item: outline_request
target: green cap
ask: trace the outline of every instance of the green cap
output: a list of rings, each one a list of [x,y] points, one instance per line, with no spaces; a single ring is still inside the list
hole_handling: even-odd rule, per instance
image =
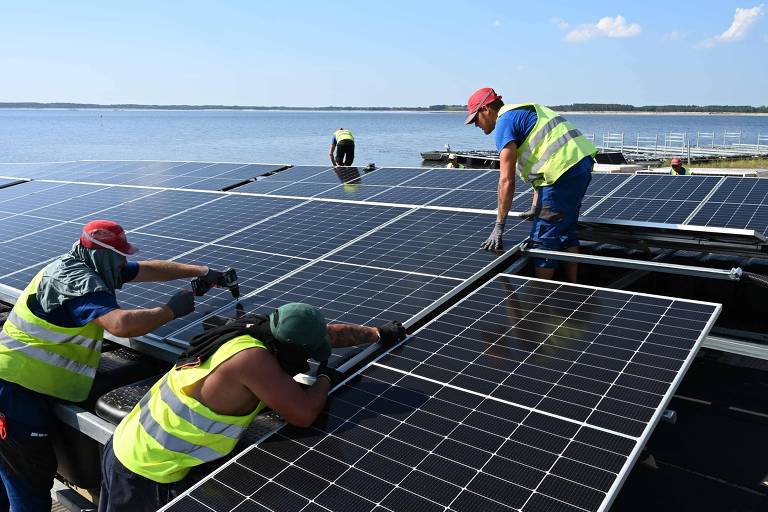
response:
[[[327,336],[327,324],[325,318],[319,310],[307,304],[301,303],[290,303],[282,306],[269,315],[269,323],[272,334],[280,342],[300,345],[308,351],[310,357],[319,362],[327,361],[331,353],[331,348]]]

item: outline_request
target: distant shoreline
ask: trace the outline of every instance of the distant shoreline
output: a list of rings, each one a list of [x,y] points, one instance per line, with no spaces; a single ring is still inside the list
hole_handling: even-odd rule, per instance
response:
[[[144,106],[140,107],[119,107],[99,106],[77,107],[20,107],[4,106],[0,105],[0,110],[35,111],[90,111],[97,112],[101,111],[114,112],[128,111],[145,112],[157,111],[162,112],[293,112],[340,113],[393,113],[432,114],[465,114],[467,111],[449,110],[411,109],[406,108],[398,109],[340,109],[306,108],[202,108],[195,107],[185,108],[168,108]],[[742,112],[707,112],[693,111],[665,112],[611,111],[577,111],[557,110],[558,114],[569,115],[590,115],[613,116],[621,115],[640,116],[744,116],[768,116],[768,113]]]
[[[0,102],[0,110],[38,110],[139,111],[254,111],[339,112],[413,113],[466,113],[466,106],[458,105],[431,105],[427,107],[385,107],[381,106],[371,107],[339,107],[335,106],[311,107],[216,105],[193,105],[181,104],[177,105],[125,104],[100,104],[57,102],[46,103],[32,102]],[[664,105],[636,107],[632,105],[604,104],[590,103],[586,104],[556,105],[549,107],[563,114],[575,115],[579,114],[600,115],[694,115],[698,116],[717,115],[768,115],[768,106],[757,107],[746,105]]]

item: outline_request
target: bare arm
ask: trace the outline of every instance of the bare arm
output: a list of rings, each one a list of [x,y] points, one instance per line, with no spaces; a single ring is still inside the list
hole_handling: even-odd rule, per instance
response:
[[[174,312],[166,305],[147,309],[115,309],[93,320],[93,322],[115,336],[127,338],[132,337],[141,336],[150,332],[170,321],[174,319]]]
[[[335,323],[333,324],[328,324],[327,329],[328,337],[332,347],[348,347],[362,344],[378,342],[380,338],[377,328],[351,324]]]
[[[317,379],[315,383],[307,389],[303,389],[287,374],[280,367],[275,357],[267,350],[244,350],[241,356],[231,362],[235,365],[233,369],[239,377],[242,384],[246,387],[257,397],[282,416],[288,423],[300,427],[309,427],[324,408],[330,388],[329,380],[322,378]]]
[[[331,144],[329,154],[330,159],[333,166],[334,167],[338,166],[337,165],[334,155],[336,144]]]
[[[535,210],[536,207],[538,202],[538,190],[536,189],[533,190],[533,194],[531,210]]]
[[[191,278],[205,275],[208,271],[208,267],[199,265],[186,264],[173,261],[161,260],[144,260],[139,262],[139,272],[132,282],[167,281],[185,278]]]
[[[515,190],[515,173],[517,153],[517,144],[513,141],[505,146],[500,153],[500,168],[499,173],[497,222],[504,223],[511,208]]]

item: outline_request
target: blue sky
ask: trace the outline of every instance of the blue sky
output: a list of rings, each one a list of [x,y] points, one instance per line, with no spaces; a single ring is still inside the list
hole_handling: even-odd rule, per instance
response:
[[[768,7],[758,1],[548,1],[400,1],[347,3],[295,1],[145,2],[53,2],[4,0],[0,6],[0,101],[184,104],[410,106],[463,102],[477,87],[492,86],[509,101],[536,101],[549,104],[580,102],[613,102],[639,104],[768,104]]]

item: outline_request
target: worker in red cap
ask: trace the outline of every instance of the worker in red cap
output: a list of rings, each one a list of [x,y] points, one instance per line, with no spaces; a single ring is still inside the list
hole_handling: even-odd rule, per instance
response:
[[[137,248],[129,243],[122,226],[110,220],[95,220],[85,225],[81,235],[70,251],[44,267],[21,293],[0,332],[0,473],[11,509],[19,511],[51,511],[50,491],[57,467],[57,461],[49,435],[54,418],[53,407],[56,399],[78,402],[88,397],[99,362],[104,330],[118,337],[141,336],[174,319],[194,311],[194,300],[191,290],[182,290],[173,295],[165,305],[144,309],[121,309],[114,293],[127,281],[166,281],[199,276],[215,287],[221,273],[204,266],[157,260],[129,262],[127,258],[137,252]]]
[[[674,176],[685,175],[690,175],[692,174],[690,170],[684,167],[683,167],[681,159],[677,157],[673,157],[671,161],[670,175]]]
[[[468,115],[464,124],[473,124],[487,135],[495,131],[495,142],[500,155],[497,220],[494,229],[482,246],[485,250],[501,250],[505,222],[512,205],[515,188],[515,169],[534,189],[534,199],[531,209],[523,216],[533,221],[531,241],[542,249],[578,252],[577,223],[583,197],[589,183],[597,149],[568,121],[544,105],[533,103],[506,105],[492,88],[481,88],[471,95],[468,101]],[[538,258],[534,260],[536,277],[551,279],[558,265],[557,260]],[[577,280],[577,263],[564,263],[565,279],[572,282]]]

